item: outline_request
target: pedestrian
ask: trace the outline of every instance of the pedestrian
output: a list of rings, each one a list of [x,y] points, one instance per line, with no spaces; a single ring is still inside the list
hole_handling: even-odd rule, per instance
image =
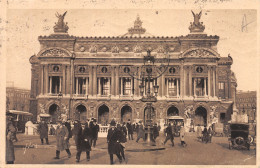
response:
[[[208,142],[211,143],[213,131],[211,126],[209,126],[208,131]]]
[[[153,137],[155,141],[156,139],[159,135],[159,130],[156,123],[155,123],[153,127]]]
[[[72,133],[70,120],[67,120],[65,123],[65,125],[68,130],[69,134],[68,139],[68,143],[69,141],[69,139],[72,138]]]
[[[182,145],[184,147],[188,146],[187,145],[185,141],[185,137],[184,139],[185,135],[185,130],[183,125],[182,124],[180,131],[181,146]]]
[[[16,128],[13,123],[12,121],[12,117],[13,118],[11,113],[9,112],[7,112],[6,115],[6,164],[14,164],[15,158],[14,145],[13,143],[17,141],[16,134]]]
[[[50,127],[50,135],[55,135],[55,129],[52,124]]]
[[[128,121],[126,125],[128,133],[128,139],[131,140],[129,139],[133,140],[133,124],[132,126],[131,122],[129,118]]]
[[[75,120],[74,123],[74,127],[72,132],[73,132],[74,139],[76,147],[77,152],[76,157],[76,162],[79,162],[80,160],[80,156],[79,156],[81,153],[82,148],[83,136],[83,132],[81,123],[77,120]]]
[[[63,151],[65,149],[68,155],[68,159],[69,158],[71,157],[71,153],[69,149],[70,145],[69,144],[68,137],[69,139],[69,132],[66,126],[64,126],[65,122],[64,125],[61,121],[57,121],[58,127],[57,125],[56,134],[56,157],[53,159],[60,159],[60,151]]]
[[[140,122],[139,120],[139,123],[137,131],[137,138],[136,142],[138,143],[139,139],[142,138],[144,142],[145,140],[145,134],[144,127],[141,120]]]
[[[202,133],[203,135],[202,142],[208,143],[208,133],[206,125],[205,124],[204,129]]]
[[[48,139],[48,126],[46,122],[44,121],[46,120],[42,120],[39,124],[39,130],[41,142],[42,146],[44,143],[43,139],[47,140],[46,141],[46,144],[49,144]]]
[[[116,123],[113,119],[110,124],[110,129],[109,127],[107,138],[108,148],[108,152],[110,156],[110,164],[114,164],[113,160],[113,156],[115,153],[118,158],[120,163],[122,163],[122,158],[120,154],[122,150],[122,148],[120,144],[121,137],[123,136],[121,131],[115,127],[116,125]]]
[[[94,138],[95,131],[95,127],[93,121],[93,117],[88,124],[88,128],[89,127],[91,132],[90,135],[90,145],[93,146],[95,137]]]
[[[89,127],[87,122],[85,125],[85,128],[84,128],[81,140],[82,143],[81,150],[80,149],[77,153],[77,162],[79,162],[81,153],[82,151],[86,151],[87,162],[88,161],[90,160],[90,156],[91,146],[90,142],[92,138],[92,132]]]
[[[168,140],[170,140],[172,144],[172,148],[174,145],[174,133],[173,135],[174,131],[173,133],[173,128],[170,122],[168,126],[166,129],[165,134],[166,132],[166,137],[164,143],[163,142],[164,146]]]
[[[198,140],[202,140],[202,129],[200,125],[198,125],[197,130],[197,136]]]
[[[92,139],[93,142],[91,142],[93,147],[97,146],[96,145],[96,142],[98,138],[99,126],[96,121],[96,119],[93,119],[93,125],[94,125],[92,129],[92,134],[93,138],[92,136],[93,141]]]
[[[124,160],[125,162],[124,148],[125,150],[125,144],[127,141],[127,136],[126,138],[127,134],[127,130],[124,122],[122,126],[119,124],[117,124],[117,130],[118,128],[121,132],[121,136],[122,135],[120,138],[120,142],[121,148],[120,154]]]

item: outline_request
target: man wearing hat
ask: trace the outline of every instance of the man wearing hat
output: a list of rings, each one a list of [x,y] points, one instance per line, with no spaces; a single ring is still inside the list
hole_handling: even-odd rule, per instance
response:
[[[110,129],[109,127],[107,138],[108,148],[108,152],[110,156],[110,164],[113,164],[113,154],[117,154],[116,155],[118,158],[120,163],[122,163],[122,156],[120,154],[122,150],[122,145],[119,143],[121,142],[121,138],[123,135],[121,131],[115,127],[116,125],[116,123],[113,119],[110,124]]]
[[[9,112],[7,112],[6,115],[6,164],[14,164],[15,159],[14,146],[13,142],[17,141],[16,134],[16,129],[12,121],[12,117],[13,118],[11,113]]]
[[[145,140],[145,134],[144,127],[142,123],[142,121],[139,121],[138,129],[137,132],[138,130],[137,134],[137,138],[136,142],[138,143],[139,139],[142,138],[144,142]]]
[[[93,125],[94,125],[92,129],[92,135],[93,133],[92,138],[91,144],[94,148],[96,146],[96,142],[98,138],[99,126],[96,121],[96,119],[93,119]]]
[[[69,158],[71,157],[71,153],[69,149],[69,142],[68,140],[69,136],[69,132],[68,130],[61,121],[57,121],[58,127],[57,125],[56,134],[56,139],[57,143],[56,148],[56,157],[53,159],[60,159],[60,151],[63,151],[65,149],[68,155],[68,159]]]
[[[126,125],[128,132],[128,139],[131,140],[129,139],[133,140],[133,127],[130,121],[130,119],[128,119],[128,121]]]

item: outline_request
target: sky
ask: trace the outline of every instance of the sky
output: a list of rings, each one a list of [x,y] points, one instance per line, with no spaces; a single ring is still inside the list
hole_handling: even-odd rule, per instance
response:
[[[63,13],[67,11],[64,21],[68,23],[70,35],[79,36],[116,36],[125,34],[128,28],[132,27],[138,13],[143,22],[143,26],[148,33],[157,36],[175,36],[188,35],[189,31],[188,27],[193,20],[191,10],[181,10],[169,9],[165,10],[147,9],[130,10],[108,9],[99,10],[95,9],[60,10],[46,9],[9,9],[7,12],[7,32],[6,81],[13,81],[15,87],[30,89],[31,79],[31,66],[29,62],[29,58],[40,51],[40,46],[38,40],[38,36],[43,35],[49,35],[53,33],[53,27],[57,19],[55,15],[56,12]],[[246,91],[249,90],[257,90],[257,82],[258,77],[257,64],[258,60],[257,55],[257,14],[256,10],[202,10],[201,22],[206,26],[204,32],[210,35],[217,35],[221,37],[218,43],[218,53],[223,57],[231,55],[233,59],[233,64],[231,68],[235,73],[238,85],[237,89]],[[198,10],[194,10],[195,13],[201,12]]]

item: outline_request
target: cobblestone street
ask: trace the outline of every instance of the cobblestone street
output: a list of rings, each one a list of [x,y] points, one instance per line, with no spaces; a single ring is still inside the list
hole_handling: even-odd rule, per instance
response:
[[[175,146],[171,147],[169,140],[165,146],[161,144],[165,138],[162,134],[157,140],[157,147],[165,147],[165,150],[149,151],[144,151],[145,148],[141,139],[138,144],[133,140],[126,143],[126,162],[121,163],[124,164],[158,165],[229,165],[233,164],[244,165],[251,165],[256,164],[255,146],[251,146],[251,150],[229,150],[228,145],[228,137],[213,137],[212,143],[205,144],[197,141],[195,133],[188,133],[186,137],[187,147],[183,148],[180,144],[180,139],[175,137]],[[68,158],[66,152],[62,151],[60,160],[54,160],[55,154],[55,136],[49,136],[50,141],[50,145],[40,145],[40,140],[38,136],[26,136],[18,133],[18,138],[19,140],[15,145],[16,164],[76,164],[75,159],[76,151],[73,140],[70,138],[72,158]],[[97,142],[96,148],[92,148],[91,155],[91,160],[87,163],[85,153],[82,152],[80,164],[109,164],[109,157],[107,150],[106,138],[99,138]],[[115,155],[114,158],[115,164],[120,164]],[[25,148],[26,145],[32,147],[30,148]]]

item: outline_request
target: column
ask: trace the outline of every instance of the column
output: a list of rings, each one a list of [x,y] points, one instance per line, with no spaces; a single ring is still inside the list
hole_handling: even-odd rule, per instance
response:
[[[41,67],[41,94],[44,94],[43,89],[44,73],[44,69],[43,65],[39,66]]]
[[[63,78],[62,87],[62,94],[65,94],[65,90],[66,80],[66,73],[65,72],[66,68],[65,70],[66,66],[64,64],[62,67],[63,73],[63,75],[62,80]]]
[[[216,85],[215,80],[215,66],[213,69],[213,97],[215,97],[215,89]]]
[[[210,98],[211,94],[211,67],[208,67],[208,95]]]
[[[184,76],[183,69],[183,65],[181,65],[180,72],[180,93],[181,97],[183,97],[183,93],[184,81],[183,74]]]
[[[98,76],[97,80],[98,94],[100,97],[101,93],[101,78],[99,77]]]
[[[184,97],[186,97],[186,74],[185,65],[183,68],[183,73],[184,81],[183,79],[184,83],[183,92]]]
[[[76,77],[76,95],[78,95],[78,77]]]
[[[85,84],[86,90],[85,88],[86,92],[85,95],[88,95],[88,91],[89,93],[88,89],[89,85],[88,87],[89,83],[89,78],[86,77]]]
[[[171,78],[166,78],[166,94],[168,98],[169,96],[169,79]]]
[[[218,98],[219,96],[219,87],[218,89],[219,84],[218,77],[218,67],[216,67],[216,93],[215,93]]]
[[[123,78],[121,76],[120,80],[121,92],[120,94],[122,97],[123,93]]]
[[[177,97],[179,97],[179,78],[176,78],[177,88]]]
[[[62,78],[63,77],[59,76],[59,92],[60,94],[62,87],[61,89],[62,85]]]
[[[206,78],[204,78],[204,96],[206,97],[207,96],[206,91]]]
[[[131,96],[133,96],[134,84],[134,79],[135,78],[131,77]]]
[[[162,96],[165,96],[165,76],[164,73],[161,77],[161,81],[162,93],[161,92]]]
[[[52,75],[50,78],[49,86],[50,86],[49,92],[51,95],[52,91]]]
[[[192,96],[192,68],[190,65],[189,70],[189,96]]]
[[[45,92],[43,93],[47,94],[48,92],[48,81],[49,83],[48,78],[48,65],[45,65],[45,69],[44,67],[45,73],[45,85],[44,83],[45,87]]]
[[[114,76],[115,67],[114,66],[110,67],[112,68],[111,75],[111,86],[110,84],[111,89],[111,93],[110,94],[114,96],[115,94],[115,83],[114,85],[115,81],[115,74]]]
[[[116,75],[115,80],[115,95],[118,96],[119,94],[119,68],[117,65],[116,67],[115,74],[116,72],[115,77]]]
[[[196,86],[197,80],[198,79],[194,78],[193,91],[194,89],[194,95],[196,98]]]
[[[108,86],[109,84],[108,92],[110,96],[111,94],[111,79],[112,78],[108,77]]]
[[[93,96],[93,67],[91,66],[88,68],[90,69],[89,74],[89,82],[88,87],[89,89],[88,94]]]
[[[97,70],[97,66],[94,66],[93,69],[93,95],[97,95],[97,74],[96,76]]]

